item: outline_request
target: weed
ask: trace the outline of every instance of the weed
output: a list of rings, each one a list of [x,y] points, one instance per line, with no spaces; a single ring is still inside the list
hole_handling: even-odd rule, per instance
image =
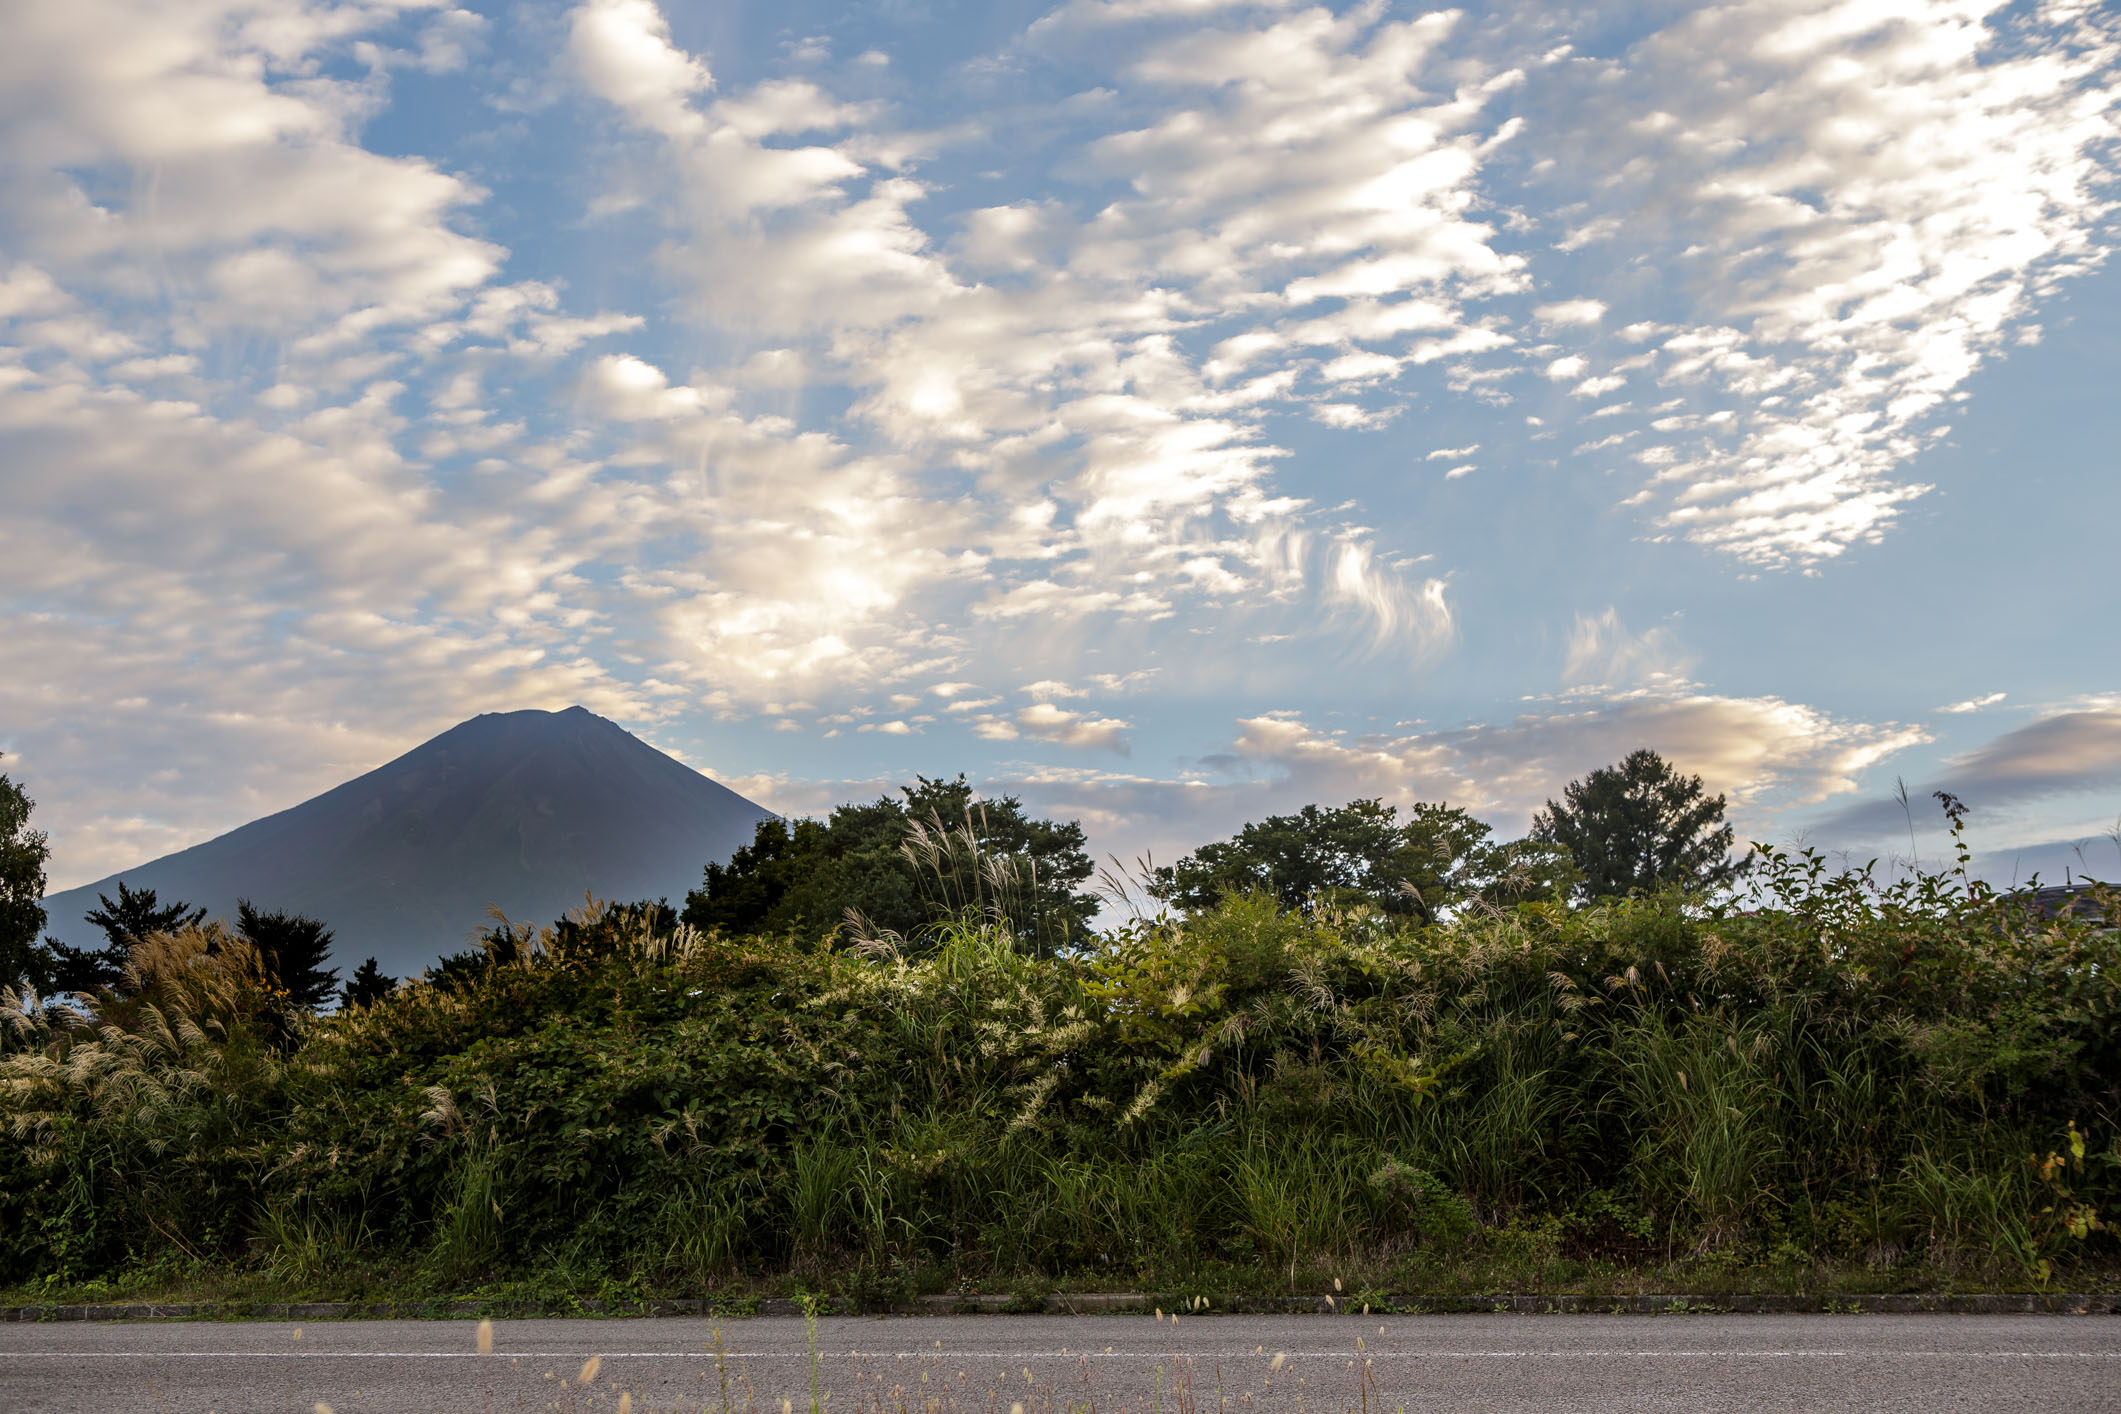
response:
[[[239,941],[202,929],[142,948],[132,995],[80,1012],[0,993],[0,1287],[32,1301],[84,1293],[193,1293],[229,1301],[392,1292],[544,1304],[705,1295],[723,1313],[798,1294],[815,1313],[832,1290],[874,1309],[918,1291],[1007,1291],[1021,1306],[1057,1287],[1281,1299],[1344,1279],[1348,1307],[1534,1286],[1604,1293],[1761,1287],[1835,1295],[1924,1284],[2099,1284],[2121,1274],[2111,1216],[2121,1195],[2121,936],[2095,910],[2048,918],[1986,893],[1957,870],[1884,884],[1809,856],[1762,851],[1746,909],[1664,898],[1472,910],[1432,926],[1245,896],[1186,918],[1137,918],[1100,937],[1033,945],[995,878],[973,874],[935,823],[936,880],[987,911],[941,927],[924,953],[856,953],[677,929],[652,908],[587,908],[549,931],[515,929],[481,963],[290,1032]]]

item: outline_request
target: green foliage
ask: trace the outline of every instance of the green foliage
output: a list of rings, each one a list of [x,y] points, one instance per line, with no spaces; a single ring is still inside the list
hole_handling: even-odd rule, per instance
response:
[[[950,781],[920,777],[901,796],[837,807],[827,820],[762,821],[751,844],[741,847],[726,864],[707,865],[702,886],[687,896],[682,918],[691,927],[730,934],[775,933],[814,942],[834,935],[853,920],[866,936],[890,935],[916,950],[930,945],[935,928],[968,908],[1001,921],[1034,950],[1047,952],[1085,935],[1097,901],[1079,888],[1093,873],[1080,825],[1028,818],[1015,796],[979,802],[962,776]]]
[[[382,973],[376,958],[371,956],[358,966],[341,990],[340,1004],[343,1008],[364,1007],[372,1005],[388,997],[396,989],[396,982]]]
[[[2117,1262],[2110,1215],[2121,1192],[2121,936],[2089,916],[2048,918],[1951,873],[1882,885],[1809,856],[1762,851],[1743,910],[1670,896],[1464,908],[1432,925],[1326,901],[1291,910],[1267,892],[1239,893],[1179,920],[1140,921],[1048,955],[977,915],[932,926],[927,949],[819,950],[800,938],[703,932],[654,905],[587,905],[548,929],[496,924],[476,961],[320,1018],[292,1014],[250,941],[206,928],[136,948],[126,986],[83,1011],[8,992],[0,1023],[0,1283],[143,1280],[156,1254],[321,1292],[394,1270],[398,1289],[702,1294],[755,1282],[886,1302],[911,1290],[1111,1285],[1158,1291],[1319,1289],[1337,1274],[1380,1291],[1457,1290],[1476,1280],[1553,1285],[1673,1260],[1703,1274],[1865,1272],[1878,1284],[2096,1281]]]
[[[338,982],[337,971],[323,966],[329,957],[333,933],[319,920],[284,911],[262,912],[245,899],[238,901],[237,932],[256,948],[272,984],[287,994],[295,1006],[314,1011],[329,999]]]
[[[133,890],[121,880],[117,886],[119,897],[115,902],[105,895],[98,894],[99,907],[84,915],[85,920],[104,931],[110,949],[123,954],[140,942],[157,934],[176,933],[197,925],[205,918],[206,909],[194,909],[182,901],[160,906],[155,889]]]
[[[136,946],[159,935],[176,934],[197,926],[205,917],[205,908],[194,909],[182,901],[160,906],[154,888],[134,890],[120,880],[117,901],[99,893],[99,907],[88,912],[83,918],[103,931],[107,942],[102,949],[82,949],[53,939],[50,946],[54,958],[53,985],[60,990],[86,994],[98,990],[125,986],[128,960]]]
[[[1287,909],[1301,909],[1317,898],[1346,894],[1383,906],[1405,908],[1406,901],[1398,887],[1403,874],[1395,865],[1403,843],[1394,808],[1376,800],[1358,800],[1334,810],[1308,804],[1294,816],[1277,816],[1247,825],[1231,840],[1205,845],[1173,865],[1158,869],[1151,892],[1160,899],[1193,910],[1209,909],[1225,894],[1263,891]]]
[[[40,903],[46,884],[45,863],[50,852],[46,835],[27,824],[35,803],[19,785],[0,773],[0,986],[36,979],[47,969],[36,942],[47,917]]]
[[[1580,893],[1592,899],[1650,893],[1668,889],[1696,895],[1712,894],[1735,883],[1743,872],[1744,860],[1731,857],[1734,829],[1723,822],[1725,798],[1706,796],[1699,776],[1681,776],[1653,750],[1634,751],[1617,766],[1601,768],[1565,787],[1563,803],[1551,800],[1535,818],[1531,838],[1564,848],[1581,873]]]
[[[1501,906],[1560,895],[1578,880],[1564,851],[1532,841],[1496,843],[1489,826],[1457,807],[1416,802],[1402,822],[1395,807],[1368,798],[1332,810],[1309,804],[1296,814],[1248,824],[1231,840],[1206,845],[1172,865],[1155,870],[1148,884],[1152,898],[1192,911],[1207,911],[1228,895],[1260,891],[1288,910],[1361,905],[1433,924],[1474,899]]]

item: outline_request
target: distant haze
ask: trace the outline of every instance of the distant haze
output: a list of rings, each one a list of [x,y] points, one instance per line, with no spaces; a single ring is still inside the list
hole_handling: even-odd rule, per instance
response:
[[[494,904],[518,921],[549,922],[593,892],[600,898],[678,900],[699,881],[706,862],[725,859],[772,813],[641,741],[615,724],[578,706],[560,712],[528,711],[480,715],[373,771],[292,808],[190,848],[45,899],[51,934],[79,945],[100,940],[82,916],[122,880],[208,909],[212,916],[232,916],[238,898],[319,917],[334,930],[341,976],[371,954],[394,976],[412,976],[442,953],[461,949]]]

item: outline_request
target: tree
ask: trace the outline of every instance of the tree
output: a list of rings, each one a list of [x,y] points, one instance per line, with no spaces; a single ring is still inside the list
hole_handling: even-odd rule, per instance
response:
[[[969,902],[993,898],[987,883],[999,875],[1019,883],[1008,918],[1027,947],[1047,952],[1084,932],[1097,907],[1095,898],[1077,889],[1093,872],[1081,826],[1028,817],[1016,796],[982,801],[961,774],[954,780],[919,778],[895,798],[841,805],[825,819],[765,820],[728,862],[707,865],[701,887],[688,894],[682,916],[685,924],[732,933],[789,932],[812,942],[837,934],[854,910],[870,928],[914,940]]]
[[[121,880],[117,884],[119,897],[116,902],[98,893],[99,907],[84,915],[85,920],[105,932],[108,947],[122,951],[152,934],[177,932],[197,924],[205,918],[206,908],[192,908],[182,900],[162,907],[153,888],[134,891]]]
[[[271,982],[301,1008],[315,1011],[330,997],[338,982],[337,969],[325,969],[333,939],[332,931],[319,920],[285,911],[261,912],[246,899],[238,899],[237,933],[254,945]]]
[[[342,1008],[364,1007],[372,1005],[392,995],[396,989],[395,981],[383,975],[375,957],[371,956],[358,967],[342,989],[340,998]]]
[[[1285,909],[1299,909],[1322,897],[1353,895],[1404,912],[1409,902],[1397,887],[1408,871],[1400,857],[1409,844],[1392,807],[1374,799],[1355,801],[1335,810],[1307,804],[1296,814],[1246,824],[1234,838],[1202,846],[1192,854],[1156,871],[1149,887],[1153,897],[1194,911],[1211,907],[1225,894],[1250,891],[1269,892]]]
[[[28,820],[35,804],[20,785],[0,773],[0,986],[17,985],[26,979],[42,981],[49,960],[36,941],[48,916],[40,904],[45,888],[49,845],[46,833],[29,828]]]
[[[1572,880],[1554,850],[1522,841],[1504,845],[1493,840],[1491,828],[1459,806],[1416,802],[1401,821],[1397,808],[1371,798],[1332,809],[1307,804],[1299,813],[1248,824],[1232,839],[1204,846],[1174,865],[1157,870],[1150,883],[1151,896],[1196,911],[1209,908],[1228,893],[1256,890],[1271,894],[1284,909],[1300,909],[1320,903],[1365,902],[1384,911],[1432,924],[1477,898],[1502,906],[1566,890]]]
[[[1493,841],[1491,828],[1459,807],[1416,802],[1400,832],[1400,846],[1391,859],[1391,872],[1397,876],[1395,887],[1423,923],[1436,923],[1443,912],[1483,893],[1505,871],[1501,848]]]
[[[1557,843],[1527,837],[1493,848],[1486,876],[1478,883],[1477,898],[1500,909],[1529,902],[1566,900],[1582,886],[1584,876],[1567,850]]]
[[[103,931],[107,942],[102,949],[82,949],[52,939],[49,946],[54,958],[53,983],[60,990],[83,993],[102,988],[116,988],[123,982],[125,961],[138,941],[159,933],[173,933],[198,924],[205,916],[205,908],[194,909],[182,901],[162,906],[154,888],[134,890],[120,880],[117,901],[98,893],[99,908],[90,910],[83,918]]]
[[[1598,769],[1566,786],[1562,803],[1551,800],[1534,818],[1531,838],[1564,847],[1583,876],[1579,891],[1586,898],[1622,896],[1674,888],[1698,895],[1728,887],[1743,873],[1744,861],[1730,857],[1735,830],[1724,822],[1725,797],[1706,795],[1700,776],[1681,776],[1653,750],[1639,749],[1617,766]]]

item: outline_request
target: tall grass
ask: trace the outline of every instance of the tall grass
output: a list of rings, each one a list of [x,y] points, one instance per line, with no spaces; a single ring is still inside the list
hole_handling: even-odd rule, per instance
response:
[[[1879,1282],[2035,1283],[2115,1269],[2108,1212],[2121,1177],[2121,941],[2089,919],[2042,920],[1948,876],[1889,886],[1771,854],[1748,908],[1717,910],[1666,897],[1571,909],[1536,903],[1423,928],[1356,910],[1290,914],[1250,897],[1188,919],[1139,919],[1073,949],[1048,950],[999,913],[999,883],[917,957],[887,945],[842,952],[680,930],[654,909],[588,905],[549,930],[515,928],[476,961],[352,1014],[309,1021],[280,1009],[239,940],[197,930],[143,948],[127,993],[84,1011],[13,993],[0,1000],[0,1283],[24,1291],[185,1270],[243,1272],[320,1292],[364,1264],[448,1291],[541,1278],[689,1295],[744,1282],[855,1286],[882,1295],[1024,1281],[1180,1288],[1213,1271],[1261,1290],[1312,1289],[1334,1273],[1403,1286],[1476,1279],[1572,1280],[1668,1260],[1720,1271],[1874,1272]]]

